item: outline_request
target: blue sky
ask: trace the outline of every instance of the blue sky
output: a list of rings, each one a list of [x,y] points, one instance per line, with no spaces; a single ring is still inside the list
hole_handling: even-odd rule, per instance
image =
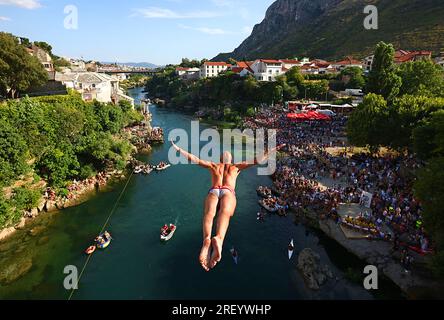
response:
[[[264,18],[266,10],[275,0],[118,0],[0,0],[0,31],[4,31],[35,40],[48,42],[53,46],[55,55],[78,57],[103,61],[136,62],[149,62],[157,64],[178,63],[182,57],[197,58],[211,58],[219,53],[233,50],[249,35],[253,26]],[[63,24],[66,17],[64,10],[67,5],[74,5],[78,12],[78,30],[66,29]]]

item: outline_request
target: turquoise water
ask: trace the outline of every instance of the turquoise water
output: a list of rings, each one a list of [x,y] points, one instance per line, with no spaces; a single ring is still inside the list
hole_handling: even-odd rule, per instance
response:
[[[147,176],[133,176],[107,228],[113,235],[115,239],[107,250],[95,253],[88,264],[73,299],[371,299],[375,297],[358,284],[347,281],[343,273],[349,266],[363,268],[363,264],[333,242],[302,226],[294,223],[292,217],[282,218],[270,215],[263,224],[256,221],[256,214],[258,210],[256,191],[258,185],[270,185],[269,177],[257,176],[255,168],[244,172],[239,179],[237,191],[238,206],[227,236],[222,261],[213,272],[206,273],[200,267],[197,261],[202,239],[201,219],[204,199],[210,185],[210,176],[205,170],[193,165],[177,165],[167,171]],[[18,232],[6,242],[0,243],[0,268],[11,268],[32,263],[32,267],[20,278],[8,284],[0,284],[0,297],[5,299],[67,299],[70,293],[63,288],[63,270],[66,265],[74,265],[81,269],[86,259],[82,252],[101,229],[126,182],[121,182],[110,186],[110,190],[97,194],[87,203],[58,213],[42,215],[24,230]],[[291,238],[295,239],[296,253],[306,247],[312,248],[321,255],[321,262],[330,266],[338,280],[329,281],[319,292],[307,289],[296,267],[296,259],[288,261],[287,246]],[[192,117],[151,105],[153,125],[163,127],[166,133],[175,128],[183,128],[189,132]],[[159,230],[162,225],[175,222],[179,227],[172,241],[165,244],[159,242]],[[167,160],[169,145],[163,145],[155,148],[152,154],[141,158],[153,164]],[[399,292],[389,283],[384,283],[377,297],[399,297]],[[234,245],[239,253],[239,264],[235,265],[228,250]],[[137,98],[142,96],[141,89],[133,89],[130,94]]]

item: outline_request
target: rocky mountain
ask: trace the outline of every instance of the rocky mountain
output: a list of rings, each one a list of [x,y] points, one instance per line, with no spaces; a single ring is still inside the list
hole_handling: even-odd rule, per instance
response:
[[[233,52],[220,54],[212,60],[225,60],[229,58],[242,59],[254,59],[259,57],[274,58],[285,58],[306,56],[330,59],[341,58],[347,55],[362,57],[373,51],[377,42],[384,41],[393,43],[395,47],[407,50],[422,49],[428,49],[438,52],[444,48],[444,0],[277,0],[268,9],[264,20],[255,26],[251,35]],[[379,30],[366,30],[363,23],[365,18],[364,7],[369,4],[377,6],[379,16]]]

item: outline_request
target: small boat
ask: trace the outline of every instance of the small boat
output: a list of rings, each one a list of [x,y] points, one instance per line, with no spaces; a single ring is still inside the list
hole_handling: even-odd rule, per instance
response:
[[[143,174],[148,175],[151,173],[152,173],[153,169],[154,168],[148,167],[143,170]]]
[[[235,249],[234,246],[230,251],[234,261],[237,266],[238,263],[238,253]]]
[[[294,252],[294,243],[293,239],[292,239],[288,247],[288,255],[290,261],[292,257]]]
[[[85,253],[88,255],[90,255],[95,252],[96,248],[96,246],[91,246],[89,247],[85,250]]]
[[[136,167],[134,171],[134,174],[139,174],[143,172],[143,168],[141,167]]]
[[[271,189],[268,189],[270,188],[260,186],[256,191],[257,191],[258,196],[262,197],[263,198],[269,198],[273,195],[271,193]]]
[[[165,242],[171,240],[171,239],[174,235],[175,231],[176,233],[177,227],[173,224],[168,225],[170,226],[165,225],[161,230],[160,240]]]
[[[273,208],[264,203],[264,201],[263,200],[259,200],[258,202],[260,206],[264,208],[266,210],[271,213],[274,213],[278,211],[279,210],[275,207]]]
[[[172,166],[170,165],[172,164],[167,164],[163,166],[161,166],[159,165],[154,167],[154,170],[158,171],[162,171],[167,169]]]
[[[104,249],[108,247],[110,245],[112,238],[111,236],[107,237],[105,235],[106,233],[102,234],[94,241],[96,241],[96,245],[98,249]],[[102,243],[99,242],[100,239],[104,239],[106,241]]]

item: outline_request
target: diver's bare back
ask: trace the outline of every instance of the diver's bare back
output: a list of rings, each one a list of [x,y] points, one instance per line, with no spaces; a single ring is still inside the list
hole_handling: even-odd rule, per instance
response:
[[[236,187],[237,177],[239,176],[240,172],[239,168],[236,165],[219,163],[219,164],[213,163],[209,170],[211,174],[212,178],[212,188],[223,187],[228,187],[234,191]]]

